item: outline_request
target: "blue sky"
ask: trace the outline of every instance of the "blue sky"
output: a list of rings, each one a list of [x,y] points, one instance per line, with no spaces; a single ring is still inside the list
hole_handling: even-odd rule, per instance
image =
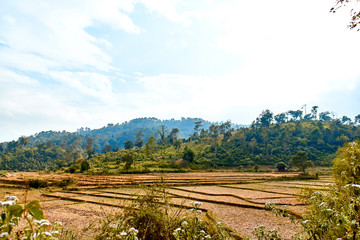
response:
[[[359,49],[360,33],[348,30],[349,9],[343,9],[335,14],[328,12],[334,2],[330,0],[276,1],[260,0],[256,1],[234,0],[214,1],[208,0],[190,1],[162,0],[54,1],[0,0],[0,141],[7,141],[46,130],[61,130],[74,131],[81,127],[99,128],[108,124],[126,121],[138,117],[156,117],[163,119],[186,117],[200,117],[213,121],[224,121],[229,119],[236,123],[250,124],[265,108],[277,113],[300,109],[306,103],[309,112],[312,105],[320,105],[320,111],[334,111],[338,117],[346,115],[352,118],[360,112],[360,86]]]

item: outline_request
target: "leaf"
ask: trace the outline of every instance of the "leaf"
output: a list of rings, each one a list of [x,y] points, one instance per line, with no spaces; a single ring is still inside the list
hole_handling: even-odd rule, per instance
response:
[[[36,219],[39,220],[44,218],[43,211],[41,208],[40,201],[36,200],[29,202],[25,207],[28,212]]]
[[[12,205],[8,207],[8,210],[10,214],[10,216],[21,217],[21,216],[23,212],[23,210],[21,206],[17,204],[16,205]]]

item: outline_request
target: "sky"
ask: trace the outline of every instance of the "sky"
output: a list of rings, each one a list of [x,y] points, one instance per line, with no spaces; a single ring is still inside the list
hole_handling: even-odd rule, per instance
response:
[[[335,0],[273,0],[248,1],[244,0],[182,0],[60,0],[0,0],[0,142],[14,140],[23,135],[28,136],[43,131],[75,131],[80,127],[99,128],[110,123],[119,123],[140,117],[156,117],[162,119],[197,117],[212,121],[230,121],[240,124],[250,124],[263,110],[268,109],[276,114],[299,109],[309,112],[312,106],[319,106],[319,111],[332,111],[339,117],[345,115],[351,118],[360,113],[360,46],[360,32],[348,29],[350,8],[343,8],[334,14],[329,11]]]

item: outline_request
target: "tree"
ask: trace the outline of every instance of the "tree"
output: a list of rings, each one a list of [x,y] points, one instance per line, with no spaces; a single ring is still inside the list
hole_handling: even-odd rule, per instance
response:
[[[202,126],[202,121],[197,121],[196,123],[195,121],[194,132],[194,136],[198,136],[199,134],[200,127]]]
[[[111,152],[112,148],[113,147],[109,144],[105,145],[102,149],[103,154],[104,153]]]
[[[355,116],[354,121],[355,124],[360,124],[360,114],[359,114]]]
[[[276,122],[280,124],[281,123],[285,123],[286,121],[286,115],[285,113],[282,113],[275,115],[274,118]]]
[[[348,116],[343,116],[341,122],[344,124],[350,124],[351,122],[351,118],[347,117]]]
[[[258,122],[263,126],[264,126],[268,127],[271,123],[273,119],[273,113],[269,110],[267,109],[263,111],[262,112],[257,119]]]
[[[279,172],[281,172],[286,171],[288,166],[283,162],[278,162],[275,167],[276,167]]]
[[[313,106],[311,110],[311,116],[313,120],[317,120],[317,116],[318,108],[320,107],[316,106]]]
[[[212,124],[209,128],[209,134],[212,139],[212,146],[214,147],[215,151],[215,158],[217,154],[217,146],[218,142],[217,142],[219,134],[219,126]]]
[[[179,129],[177,128],[173,128],[170,133],[169,137],[170,143],[173,143],[177,140],[177,136],[179,132]]]
[[[129,170],[130,169],[132,164],[133,164],[134,160],[135,159],[133,154],[130,152],[128,152],[124,154],[121,158],[122,161],[126,163],[125,164],[124,168],[125,170]]]
[[[90,158],[94,155],[95,155],[96,152],[93,148],[94,142],[93,138],[89,137],[88,137],[86,141],[86,142],[85,146],[88,157],[89,158]]]
[[[183,159],[189,162],[193,162],[195,158],[195,154],[190,148],[186,147],[185,146],[184,152]]]
[[[132,140],[128,140],[124,142],[124,149],[126,150],[134,148],[134,144]]]
[[[142,130],[139,130],[136,136],[135,146],[139,148],[142,148],[144,144],[143,137],[144,135]]]
[[[360,10],[355,8],[352,6],[350,12],[350,24],[347,26],[351,29],[355,29],[358,28],[357,31],[360,31],[360,28],[357,27],[360,25]],[[330,9],[330,13],[331,12],[335,13],[337,10],[350,4],[350,5],[355,5],[358,0],[336,0],[336,2],[335,6]]]
[[[298,151],[295,155],[293,155],[290,161],[291,164],[298,167],[305,173],[307,168],[312,166],[314,165],[312,161],[308,160],[308,154],[306,152],[302,151]]]
[[[160,142],[163,144],[167,143],[166,142],[166,129],[165,125],[161,125],[159,129],[158,128],[158,132],[160,136]]]
[[[82,161],[80,167],[80,171],[82,172],[86,171],[90,169],[90,165],[88,161],[87,160],[83,160],[85,161]]]
[[[153,159],[153,157],[154,145],[155,139],[152,135],[148,140],[146,144],[146,151],[151,159]]]
[[[289,112],[288,110],[288,115],[289,113],[292,117],[291,121],[292,120],[294,121],[298,120],[302,120],[302,116],[303,112],[300,110],[295,110],[297,111],[290,110]]]
[[[328,111],[323,112],[319,113],[319,117],[320,121],[322,121],[327,122],[332,120],[332,117],[329,115],[332,114]]]

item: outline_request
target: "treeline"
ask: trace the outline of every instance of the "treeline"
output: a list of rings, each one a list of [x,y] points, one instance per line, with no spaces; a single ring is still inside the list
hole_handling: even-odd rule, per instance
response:
[[[289,163],[291,157],[299,151],[303,151],[307,153],[309,159],[317,165],[329,166],[339,146],[341,146],[346,142],[355,140],[360,138],[360,128],[357,126],[360,122],[360,114],[354,117],[354,122],[347,115],[340,118],[334,118],[335,114],[328,111],[318,113],[318,105],[311,108],[311,113],[305,114],[300,110],[293,111],[293,110],[275,115],[269,110],[264,110],[252,124],[250,128],[241,128],[229,141],[222,141],[215,159],[215,164],[225,166],[231,166],[253,164],[274,164],[278,162],[284,162]]]
[[[52,131],[44,131],[29,137],[30,145],[34,146],[39,143],[45,143],[50,141],[55,145],[64,148],[68,145],[77,145],[77,147],[84,148],[85,145],[88,138],[92,138],[94,142],[94,150],[98,153],[104,153],[104,148],[107,152],[111,148],[111,151],[115,151],[123,148],[125,142],[129,140],[135,142],[138,131],[142,132],[144,141],[147,141],[152,135],[156,138],[160,137],[158,130],[160,126],[164,126],[166,131],[169,131],[174,128],[179,129],[178,137],[186,139],[192,134],[195,122],[201,121],[204,128],[206,129],[213,123],[199,118],[182,118],[179,120],[172,119],[168,120],[162,120],[155,118],[138,118],[127,122],[114,124],[109,124],[99,129],[81,128],[77,130],[77,132],[72,133],[64,131],[60,132]]]
[[[97,172],[115,172],[141,169],[161,169],[165,171],[187,167],[195,169],[205,169],[219,166],[230,167],[245,167],[259,165],[274,165],[280,162],[289,164],[292,157],[299,152],[306,154],[306,158],[317,165],[329,166],[337,149],[346,142],[355,140],[360,138],[360,114],[354,117],[354,121],[346,116],[335,118],[335,114],[328,112],[317,113],[318,106],[314,106],[310,113],[306,114],[299,110],[274,115],[270,110],[264,110],[249,127],[238,127],[229,121],[217,123],[212,123],[196,118],[163,121],[153,118],[136,119],[122,124],[110,124],[106,127],[94,130],[86,129],[80,129],[75,133],[49,131],[40,133],[30,137],[22,137],[15,141],[0,144],[0,169],[11,170],[39,170],[50,169],[54,170],[71,167],[71,171],[90,170]],[[184,131],[188,136],[184,138]],[[162,123],[172,123],[167,125]]]

